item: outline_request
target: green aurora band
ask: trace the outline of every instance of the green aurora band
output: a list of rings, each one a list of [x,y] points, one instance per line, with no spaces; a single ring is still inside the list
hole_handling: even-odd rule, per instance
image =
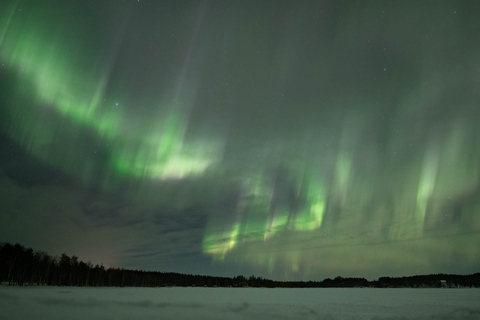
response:
[[[226,194],[226,189],[235,190],[235,199],[227,206],[213,209],[206,223],[201,251],[217,263],[244,263],[262,268],[270,273],[287,275],[301,273],[306,279],[328,254],[332,270],[342,270],[342,254],[352,253],[362,246],[390,243],[414,264],[429,265],[428,259],[418,260],[410,244],[415,241],[425,244],[432,238],[439,237],[443,247],[451,235],[460,233],[477,240],[480,229],[480,201],[477,197],[480,184],[480,135],[474,101],[463,101],[449,117],[422,127],[422,121],[432,112],[429,101],[450,83],[445,74],[438,74],[426,64],[418,79],[400,88],[394,111],[383,116],[379,102],[365,107],[365,117],[358,111],[366,102],[348,97],[330,101],[340,111],[305,124],[306,130],[286,134],[292,139],[283,141],[273,130],[258,134],[255,148],[238,147],[238,154],[231,151],[238,135],[226,136],[222,130],[213,134],[189,134],[195,130],[194,106],[198,94],[199,80],[185,58],[179,77],[173,80],[179,90],[166,94],[168,88],[159,87],[158,97],[132,99],[128,88],[116,87],[122,81],[112,75],[119,73],[116,59],[120,54],[122,37],[127,25],[96,40],[89,37],[89,31],[79,31],[74,25],[84,25],[89,16],[88,11],[77,13],[72,21],[59,10],[50,10],[39,4],[21,12],[14,3],[0,14],[0,58],[10,76],[8,102],[2,104],[2,130],[29,154],[69,175],[86,187],[96,185],[108,194],[129,183],[139,188],[132,198],[146,199],[155,195],[157,190],[148,190],[154,184],[180,183],[186,185],[205,185],[197,196],[184,192],[175,206],[190,207],[201,197],[201,203],[213,202]],[[362,270],[367,268],[365,260],[376,259],[360,250],[350,258]],[[389,125],[382,133],[371,133],[372,119],[381,119]],[[459,250],[468,259],[473,259],[473,252],[460,250],[461,242],[451,242],[450,250]],[[386,142],[379,146],[371,135],[382,135]],[[391,249],[381,247],[378,252],[389,257]],[[337,123],[334,134],[325,134]],[[145,115],[136,110],[154,110]],[[158,205],[169,206],[169,198]],[[301,247],[289,246],[301,242]]]
[[[146,127],[144,123],[136,123],[127,117],[121,103],[109,100],[106,96],[109,73],[109,63],[102,64],[88,63],[77,52],[81,52],[81,46],[90,47],[89,41],[77,41],[72,29],[58,29],[58,15],[45,11],[37,18],[51,23],[43,23],[41,29],[36,27],[36,20],[32,19],[29,24],[16,25],[12,20],[14,7],[6,24],[2,29],[1,54],[3,60],[15,71],[19,80],[9,112],[10,121],[16,125],[9,126],[9,135],[30,153],[47,162],[68,172],[76,172],[86,184],[97,177],[98,171],[96,160],[89,164],[82,164],[82,168],[70,167],[81,151],[78,147],[83,137],[75,132],[87,131],[100,141],[99,145],[108,146],[108,159],[107,170],[113,175],[163,179],[187,176],[202,173],[212,162],[212,152],[216,152],[213,147],[185,144],[184,138],[187,107],[177,98],[166,107],[172,111],[157,116],[157,121]],[[62,149],[62,156],[51,150],[52,146]],[[168,103],[159,101],[159,105]],[[60,117],[62,121],[54,121]],[[76,143],[72,138],[79,139]]]

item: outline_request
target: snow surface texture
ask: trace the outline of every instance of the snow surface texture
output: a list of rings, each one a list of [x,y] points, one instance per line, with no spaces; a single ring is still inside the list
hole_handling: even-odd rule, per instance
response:
[[[480,320],[480,289],[384,289],[352,288],[296,289],[233,288],[81,288],[59,287],[0,287],[0,318],[4,320],[19,319],[66,319],[113,319],[117,320],[130,319],[301,319],[324,319],[328,320],[347,319],[417,319],[444,320],[451,319]]]

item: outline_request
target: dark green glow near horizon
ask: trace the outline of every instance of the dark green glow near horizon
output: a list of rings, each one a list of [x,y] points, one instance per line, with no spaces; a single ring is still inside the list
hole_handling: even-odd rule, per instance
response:
[[[480,83],[480,46],[472,43],[467,34],[479,28],[461,1],[439,2],[429,19],[422,14],[429,11],[420,4],[411,10],[423,13],[417,16],[399,4],[388,5],[373,1],[336,7],[331,1],[288,3],[276,9],[283,23],[266,10],[274,3],[259,5],[258,14],[251,10],[252,3],[212,4],[186,3],[184,7],[168,2],[155,12],[157,4],[143,0],[110,8],[104,5],[63,3],[56,9],[50,5],[11,1],[0,14],[0,60],[12,83],[8,103],[2,103],[3,132],[28,154],[75,179],[81,188],[100,187],[104,193],[115,193],[121,186],[134,185],[128,199],[133,203],[145,201],[153,207],[178,209],[201,207],[207,211],[198,250],[218,265],[242,264],[283,278],[315,276],[315,270],[349,270],[342,261],[346,259],[357,265],[359,272],[366,272],[377,262],[372,247],[390,263],[433,271],[437,254],[458,255],[471,264],[479,252],[464,248],[462,237],[477,239],[480,228],[480,143],[478,96],[474,94]],[[167,191],[173,184],[183,191]],[[430,251],[422,258],[417,257],[422,250]],[[398,25],[407,16],[411,23]],[[439,23],[439,30],[428,27]]]

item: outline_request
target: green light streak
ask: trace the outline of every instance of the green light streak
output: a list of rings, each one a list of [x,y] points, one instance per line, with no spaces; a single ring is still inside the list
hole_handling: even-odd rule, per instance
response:
[[[286,226],[288,221],[288,217],[289,213],[285,210],[281,210],[283,211],[279,214],[274,216],[267,224],[265,230],[264,236],[264,240],[266,240],[272,237],[278,232],[284,230]]]
[[[305,208],[297,215],[295,222],[295,230],[314,230],[320,228],[322,224],[324,212],[326,207],[324,194],[323,190],[319,184],[310,183],[308,186],[307,195],[307,204]]]
[[[351,154],[345,151],[341,151],[338,155],[335,171],[335,185],[334,189],[337,195],[343,204],[344,204],[347,199],[349,189],[350,185],[349,185],[351,177],[352,162],[352,158]]]
[[[437,151],[430,148],[426,153],[423,165],[418,188],[417,199],[417,207],[416,216],[423,224],[423,220],[424,221],[428,203],[432,196],[435,188],[438,165],[439,160],[438,158]]]
[[[203,240],[203,252],[213,255],[216,260],[223,261],[227,252],[231,251],[238,243],[237,237],[239,236],[240,223],[235,223],[231,229],[227,231],[220,234],[211,234],[206,236]]]
[[[299,259],[299,255],[298,253],[294,253],[291,257],[291,272],[298,272],[300,267]]]
[[[3,19],[4,23],[4,24],[0,26],[0,47],[3,46],[3,43],[8,31],[13,18],[15,13],[17,9],[18,3],[16,3],[10,7],[8,11],[8,14],[4,14],[7,16]]]

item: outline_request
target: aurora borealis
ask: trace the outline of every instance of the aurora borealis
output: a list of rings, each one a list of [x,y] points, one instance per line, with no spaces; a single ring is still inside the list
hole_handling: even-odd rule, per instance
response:
[[[279,280],[317,280],[339,275],[371,278],[431,273],[472,273],[480,270],[480,19],[480,4],[471,1],[76,1],[3,1],[0,5],[0,241],[17,242],[56,254],[66,252],[96,263],[138,269],[219,275],[253,274]]]

